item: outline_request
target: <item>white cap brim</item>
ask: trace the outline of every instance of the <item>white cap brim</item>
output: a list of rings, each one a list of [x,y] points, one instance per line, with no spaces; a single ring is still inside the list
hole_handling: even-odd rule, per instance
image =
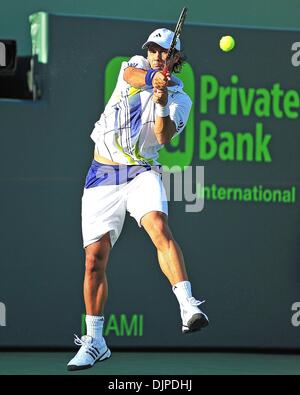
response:
[[[169,49],[170,46],[172,42],[174,36],[174,32],[164,28],[160,29],[158,29],[151,33],[146,42],[142,45],[142,49],[146,49],[147,48],[149,44],[154,43],[165,49]],[[180,43],[180,39],[178,38],[175,46],[176,50],[180,51],[180,47],[181,47]]]

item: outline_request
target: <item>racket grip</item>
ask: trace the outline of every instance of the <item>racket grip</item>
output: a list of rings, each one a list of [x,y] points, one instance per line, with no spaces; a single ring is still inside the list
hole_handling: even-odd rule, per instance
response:
[[[170,73],[169,75],[169,70],[167,66],[168,65],[165,65],[162,71],[162,73],[166,76],[168,80],[171,80]]]

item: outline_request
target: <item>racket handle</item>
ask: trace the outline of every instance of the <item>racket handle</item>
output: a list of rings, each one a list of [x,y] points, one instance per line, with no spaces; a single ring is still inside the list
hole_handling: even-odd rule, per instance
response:
[[[166,76],[168,80],[171,80],[168,67],[166,66],[168,65],[165,65],[162,71],[162,73]]]

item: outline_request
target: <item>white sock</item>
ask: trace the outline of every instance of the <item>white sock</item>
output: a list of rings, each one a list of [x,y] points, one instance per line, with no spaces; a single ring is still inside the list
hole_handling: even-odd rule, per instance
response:
[[[182,281],[173,285],[172,289],[180,305],[185,304],[187,301],[187,299],[192,297],[191,284],[189,281]]]
[[[103,327],[104,321],[104,317],[102,316],[98,316],[86,315],[86,321],[87,335],[92,337],[97,340],[101,340],[102,336]]]

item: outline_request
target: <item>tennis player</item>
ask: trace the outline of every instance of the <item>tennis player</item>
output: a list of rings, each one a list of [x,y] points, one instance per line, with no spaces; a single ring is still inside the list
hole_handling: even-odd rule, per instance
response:
[[[111,353],[103,337],[104,309],[107,298],[107,287],[106,268],[110,252],[121,232],[126,211],[135,219],[139,227],[143,227],[150,237],[156,248],[161,269],[168,279],[179,304],[182,322],[182,333],[188,333],[197,331],[209,324],[207,316],[198,306],[202,303],[193,297],[191,286],[187,275],[182,251],[174,239],[168,224],[168,210],[166,193],[161,178],[160,167],[157,159],[159,150],[173,138],[183,131],[187,122],[192,103],[189,97],[183,90],[183,83],[171,73],[179,73],[185,58],[181,51],[180,40],[177,41],[175,53],[168,63],[169,74],[162,73],[167,55],[174,33],[168,29],[163,28],[153,31],[141,48],[147,49],[147,59],[142,56],[133,56],[129,61],[122,64],[115,89],[90,137],[95,142],[94,159],[87,174],[82,201],[82,224],[83,242],[86,257],[84,282],[83,286],[86,311],[86,322],[87,334],[81,338],[75,336],[75,344],[81,347],[75,356],[68,364],[68,370],[77,370],[92,367],[96,361],[101,361],[110,357]]]

